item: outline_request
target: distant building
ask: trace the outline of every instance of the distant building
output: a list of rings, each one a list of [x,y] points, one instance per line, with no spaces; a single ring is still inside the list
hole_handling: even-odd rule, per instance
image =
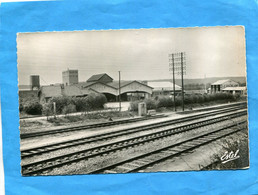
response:
[[[233,94],[233,95],[236,94],[243,95],[247,95],[247,88],[245,87],[227,87],[225,88],[221,91],[226,92]]]
[[[119,93],[119,81],[114,81],[109,75],[105,74],[99,74],[91,76],[86,82],[83,82],[64,85],[66,84],[47,86],[42,86],[39,91],[39,97],[41,102],[46,102],[52,97],[64,96],[75,97],[81,97],[89,95],[91,93],[101,93],[105,95],[108,101],[118,101]],[[120,92],[122,101],[129,101],[137,99],[142,99],[148,97],[152,94],[152,87],[140,82],[135,80],[131,81],[126,81],[122,80],[120,83]]]
[[[223,92],[223,88],[224,89],[228,87],[239,87],[239,83],[235,82],[235,81],[228,79],[226,80],[219,80],[212,84],[211,85],[210,89],[210,93],[216,93]]]
[[[91,89],[103,94],[107,97],[108,101],[118,101],[119,93],[119,81],[114,81],[110,76],[105,73],[101,74],[99,74],[91,76],[86,82],[79,83],[79,84],[75,86],[79,86],[82,89]],[[124,101],[129,101],[137,99],[142,99],[148,97],[152,94],[152,90],[153,88],[141,82],[135,80],[131,81],[127,81],[121,80],[120,83],[120,88],[121,100]]]
[[[99,74],[91,76],[87,81],[87,83],[93,82],[97,82],[108,83],[112,82],[113,80],[110,76],[105,73],[101,74]]]
[[[78,70],[72,70],[68,69],[68,70],[62,72],[62,77],[63,83],[65,86],[75,84],[79,83],[78,82]]]
[[[39,75],[30,75],[30,82],[31,90],[36,90],[34,89],[39,90],[40,86],[40,79]]]
[[[147,85],[153,88],[152,98],[153,97],[161,95],[173,95],[174,93],[173,87],[173,83],[168,81],[157,81],[155,82],[146,82]],[[175,84],[175,91],[176,95],[180,93],[181,93],[181,87]]]

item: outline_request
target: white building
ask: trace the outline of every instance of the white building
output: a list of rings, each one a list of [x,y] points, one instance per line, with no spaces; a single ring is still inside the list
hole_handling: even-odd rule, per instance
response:
[[[228,79],[226,80],[219,80],[212,84],[211,83],[210,93],[216,93],[223,92],[223,88],[224,89],[228,87],[239,87],[239,83],[236,82],[232,80]]]

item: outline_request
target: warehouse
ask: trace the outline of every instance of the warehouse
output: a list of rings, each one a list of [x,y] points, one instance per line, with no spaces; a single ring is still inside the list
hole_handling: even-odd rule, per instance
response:
[[[247,95],[247,88],[245,87],[227,87],[225,88],[221,91],[226,92],[233,94],[233,95],[237,94],[242,95]]]
[[[239,87],[239,83],[236,82],[232,80],[228,79],[226,80],[219,80],[212,84],[211,83],[210,93],[219,93],[223,91],[223,89],[225,89],[227,87]]]
[[[108,101],[118,101],[119,91],[119,81],[114,81],[110,76],[105,73],[101,74],[99,74],[91,76],[86,82],[78,83],[76,86],[83,90],[87,90],[91,89],[103,94],[107,97]],[[121,100],[124,101],[128,101],[136,99],[140,99],[150,97],[153,88],[145,84],[135,80],[131,81],[127,81],[121,80],[120,83],[120,88]]]
[[[173,87],[173,83],[169,81],[154,81],[152,82],[146,82],[147,85],[153,88],[152,98],[153,97],[154,97],[162,95],[173,95],[174,93]],[[181,87],[175,84],[175,92],[176,96],[177,94],[181,93]]]
[[[128,101],[150,97],[153,88],[145,84],[135,80],[131,81],[120,81],[120,91],[119,88],[119,81],[115,81],[108,75],[105,73],[103,74],[99,74],[91,76],[86,82],[73,83],[68,86],[68,82],[61,84],[46,86],[42,86],[39,91],[38,94],[41,102],[47,102],[50,98],[55,97],[63,96],[76,97],[81,97],[86,96],[91,93],[100,93],[104,94],[109,102],[113,102],[118,101],[119,93],[120,92],[122,101]],[[67,79],[62,80],[69,80],[69,78],[65,78]]]

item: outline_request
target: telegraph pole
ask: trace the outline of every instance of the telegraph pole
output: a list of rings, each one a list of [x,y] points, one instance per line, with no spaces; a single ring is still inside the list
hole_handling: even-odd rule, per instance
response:
[[[178,75],[182,74],[181,75],[181,79],[182,85],[181,89],[182,97],[182,109],[184,112],[184,86],[183,75],[186,74],[186,70],[185,53],[183,52],[178,52],[180,53],[175,53],[169,54],[169,71],[172,71],[173,75],[173,86],[174,104],[175,110],[176,112],[176,108],[175,85],[175,72]]]
[[[121,112],[121,78],[120,71],[118,71],[119,73],[119,112]]]
[[[174,103],[174,107],[175,111],[177,111],[176,108],[176,99],[175,95],[176,97],[175,90],[175,76],[174,63],[174,54],[172,54],[172,58],[173,70],[173,91]]]
[[[181,86],[182,92],[182,109],[184,112],[184,84],[183,79],[184,69],[183,71],[184,67],[183,69],[184,63],[183,56],[183,52],[181,52],[181,74],[182,88]]]

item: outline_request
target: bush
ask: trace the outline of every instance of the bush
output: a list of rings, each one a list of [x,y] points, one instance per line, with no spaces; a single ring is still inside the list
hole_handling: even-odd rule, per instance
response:
[[[78,98],[74,97],[72,101],[73,103],[76,107],[76,111],[79,112],[86,111],[90,110],[89,105],[87,98],[88,97],[82,97]]]
[[[131,101],[130,104],[130,111],[134,111],[137,112],[138,110],[138,103],[141,101],[137,100],[135,101]]]
[[[38,102],[31,102],[27,103],[25,106],[24,104],[24,108],[23,108],[26,113],[32,115],[41,115],[42,113],[42,105]]]
[[[49,103],[44,103],[46,104],[43,104],[42,114],[46,116],[49,116],[53,114],[53,105]]]
[[[154,99],[148,98],[149,99],[145,99],[144,101],[146,104],[146,106],[148,110],[151,109],[156,109],[157,107],[157,103]]]
[[[162,96],[158,98],[157,106],[158,108],[165,107],[170,107],[174,106],[174,103],[172,99],[173,98]]]
[[[86,98],[87,98],[87,101],[89,108],[93,110],[96,109],[104,108],[104,105],[107,101],[106,97],[104,97],[106,96],[102,94],[98,94],[93,93],[89,94]]]
[[[66,114],[64,115],[71,113],[76,112],[76,106],[74,104],[70,104],[66,106],[65,106],[62,111],[62,114]]]
[[[73,104],[72,98],[70,97],[65,96],[62,96],[58,97],[54,97],[50,99],[48,103],[51,104],[52,111],[53,109],[53,102],[57,103],[56,104],[56,114],[61,114],[63,110],[64,107],[70,105],[68,104]]]
[[[87,111],[104,108],[104,105],[107,101],[105,95],[101,94],[97,94],[91,93],[93,94],[90,94],[86,97],[68,97],[66,96],[54,97],[49,100],[48,105],[45,106],[44,113],[49,113],[49,111],[50,109],[53,113],[53,102],[57,103],[56,104],[56,114],[63,114],[71,112],[78,112]]]

